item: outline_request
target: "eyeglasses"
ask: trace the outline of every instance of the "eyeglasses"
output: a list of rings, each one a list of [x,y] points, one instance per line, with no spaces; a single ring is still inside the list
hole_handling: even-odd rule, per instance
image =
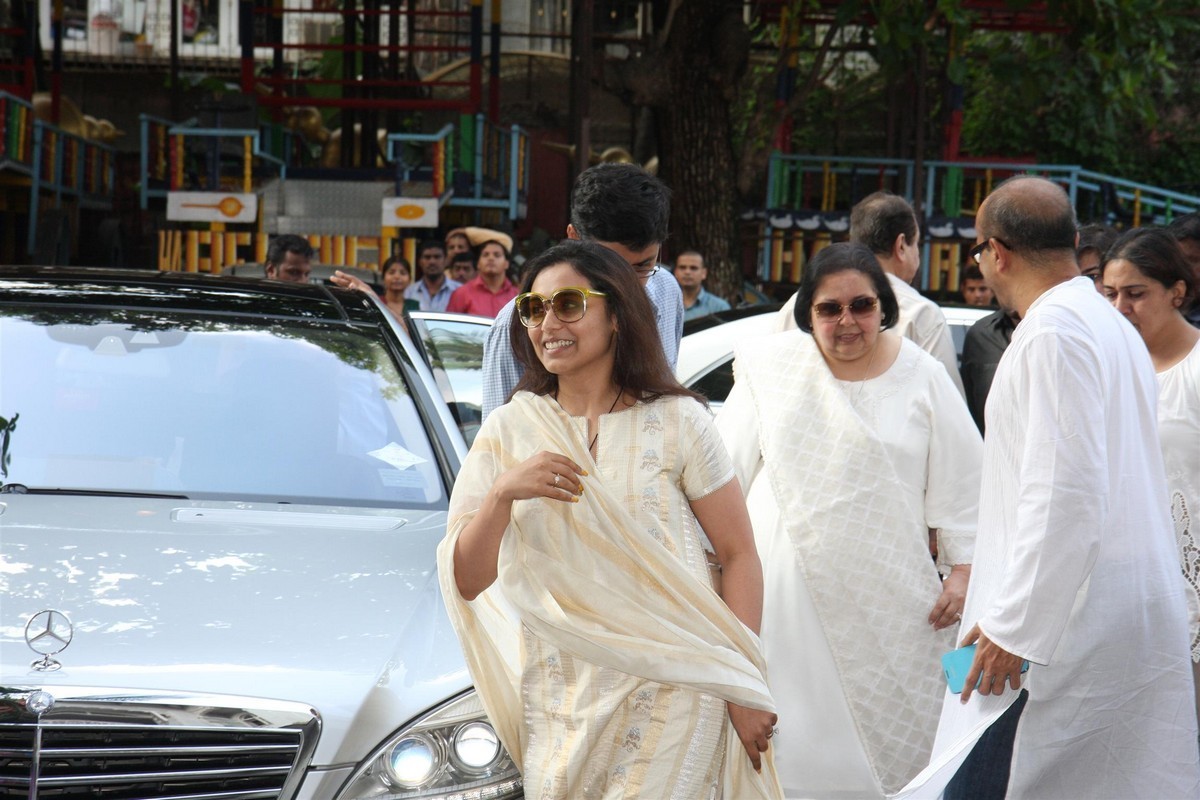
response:
[[[812,308],[816,316],[823,319],[832,320],[840,319],[846,310],[854,317],[861,317],[866,316],[874,312],[880,303],[877,297],[859,297],[844,306],[836,302],[830,301],[815,303]]]
[[[586,315],[588,297],[606,297],[608,293],[581,287],[565,287],[554,292],[550,298],[531,292],[521,294],[515,298],[516,310],[521,323],[528,328],[536,328],[544,322],[548,308],[553,311],[554,315],[560,322],[569,323],[578,321]]]
[[[981,264],[982,253],[990,246],[992,239],[1000,243],[1009,251],[1014,249],[1002,239],[998,237],[990,237],[975,245],[968,253],[968,258],[977,265]]]
[[[659,271],[660,267],[656,262],[653,266],[634,266],[633,268],[635,273],[640,280],[645,280],[654,275]]]

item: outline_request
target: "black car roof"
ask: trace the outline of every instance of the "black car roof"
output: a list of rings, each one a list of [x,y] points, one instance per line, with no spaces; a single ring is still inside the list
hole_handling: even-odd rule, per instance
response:
[[[82,305],[121,308],[148,308],[206,313],[296,318],[318,321],[347,321],[377,324],[382,320],[380,309],[362,293],[335,287],[194,273],[101,269],[78,267],[0,267],[0,304]]]

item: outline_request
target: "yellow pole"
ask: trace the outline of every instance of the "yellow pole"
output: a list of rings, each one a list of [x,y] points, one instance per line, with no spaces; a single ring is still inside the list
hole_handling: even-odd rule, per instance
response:
[[[220,272],[224,265],[224,239],[225,223],[217,222],[213,222],[211,228],[210,251],[210,267],[209,271],[215,274]]]
[[[252,188],[252,165],[253,161],[252,148],[252,138],[247,135],[244,139],[244,160],[243,193],[250,193]]]
[[[194,272],[198,271],[199,256],[199,231],[186,231],[186,239],[184,261],[184,269],[188,272]]]

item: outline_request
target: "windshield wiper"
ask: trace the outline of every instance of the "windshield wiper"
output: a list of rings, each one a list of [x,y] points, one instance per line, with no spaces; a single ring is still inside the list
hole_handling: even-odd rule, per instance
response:
[[[87,496],[114,497],[155,498],[189,500],[186,495],[180,494],[125,490],[107,490],[37,487],[31,488],[19,483],[7,483],[0,486],[0,494],[72,495]]]

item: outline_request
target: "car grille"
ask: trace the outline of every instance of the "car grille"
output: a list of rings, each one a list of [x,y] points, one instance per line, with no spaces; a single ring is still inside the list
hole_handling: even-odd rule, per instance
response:
[[[29,710],[30,700],[47,702],[35,689],[0,689],[0,798],[30,798],[36,800],[67,798],[210,800],[266,800],[293,796],[313,751],[320,728],[319,716],[308,706],[225,696],[141,695],[132,693],[99,697],[52,686],[53,704],[39,715]]]

